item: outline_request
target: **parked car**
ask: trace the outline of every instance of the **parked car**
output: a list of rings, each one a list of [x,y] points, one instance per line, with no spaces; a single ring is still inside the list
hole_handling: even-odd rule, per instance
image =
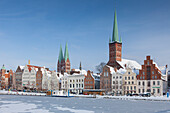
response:
[[[130,93],[128,93],[127,96],[134,96]]]

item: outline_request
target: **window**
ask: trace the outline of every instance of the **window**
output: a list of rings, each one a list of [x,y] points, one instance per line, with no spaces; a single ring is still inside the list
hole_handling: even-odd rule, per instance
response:
[[[113,79],[115,79],[115,76],[113,76]]]
[[[143,83],[143,87],[145,85],[144,81]]]
[[[70,85],[70,89],[72,87],[71,83]],[[63,85],[63,87],[64,87],[64,86]]]
[[[69,81],[72,82],[72,80]]]
[[[113,84],[115,84],[115,81],[113,81]]]
[[[131,85],[131,89],[132,91],[132,87]]]
[[[127,80],[127,77],[125,77],[125,80]]]
[[[122,77],[123,76],[120,76],[120,80]]]
[[[143,72],[143,75],[145,75],[145,72]]]
[[[148,81],[148,87],[150,87],[150,81]]]
[[[78,84],[76,84],[77,89],[78,88]]]
[[[153,93],[155,93],[155,89],[153,89]]]
[[[140,82],[138,82],[138,85],[140,85]]]
[[[144,94],[144,90],[143,88],[143,92]]]
[[[82,86],[83,88],[83,83]]]
[[[154,79],[154,76],[152,76],[152,79]]]
[[[130,75],[130,72],[127,73]]]
[[[143,76],[143,79],[145,79],[145,76]]]
[[[152,71],[152,74],[154,74],[154,71]]]
[[[73,83],[73,87],[74,89],[74,85]]]
[[[118,79],[118,76],[116,76],[116,79]]]
[[[157,85],[160,85],[160,81],[157,81]]]
[[[155,81],[153,81],[153,85],[155,85]]]
[[[155,76],[155,79],[157,79],[157,76]]]
[[[132,83],[133,84],[134,84],[133,80]]]
[[[124,83],[127,84],[127,82]]]
[[[149,61],[148,60],[147,65],[149,65]]]
[[[136,90],[136,86],[134,86],[134,90]]]
[[[124,85],[124,90],[126,90],[126,87]]]
[[[120,84],[122,84],[122,81],[120,81]]]
[[[130,82],[127,83],[130,84]]]
[[[140,79],[142,79],[142,76],[140,76]]]
[[[130,80],[130,77],[128,77],[128,80]]]
[[[127,90],[129,90],[129,86],[127,86]]]
[[[157,93],[160,93],[160,89],[157,89]]]
[[[132,81],[134,79],[133,75],[132,77]]]

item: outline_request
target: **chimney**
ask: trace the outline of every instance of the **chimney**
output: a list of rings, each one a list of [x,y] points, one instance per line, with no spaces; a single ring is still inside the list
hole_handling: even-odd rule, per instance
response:
[[[115,72],[117,72],[117,68],[114,68]]]
[[[28,60],[28,65],[30,65],[30,60]]]

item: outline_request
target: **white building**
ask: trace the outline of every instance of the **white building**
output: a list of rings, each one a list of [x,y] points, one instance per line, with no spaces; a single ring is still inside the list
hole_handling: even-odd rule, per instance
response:
[[[66,72],[64,75],[61,79],[61,88],[65,93],[66,91],[66,94],[69,89],[70,93],[78,94],[83,93],[84,85],[84,79],[87,74],[88,73],[84,70],[81,70],[75,69],[76,71],[80,71],[79,73],[75,73],[71,75],[70,74],[66,74]]]
[[[36,88],[36,72],[38,69],[32,66],[28,67],[28,66],[27,64],[24,68],[24,70],[22,74],[22,86],[28,88]]]

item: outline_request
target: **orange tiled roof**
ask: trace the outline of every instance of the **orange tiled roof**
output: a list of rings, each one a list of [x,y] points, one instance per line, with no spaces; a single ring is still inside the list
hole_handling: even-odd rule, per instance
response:
[[[31,71],[31,69],[32,67],[37,68],[45,68],[43,67],[31,65],[27,65],[29,71]]]

